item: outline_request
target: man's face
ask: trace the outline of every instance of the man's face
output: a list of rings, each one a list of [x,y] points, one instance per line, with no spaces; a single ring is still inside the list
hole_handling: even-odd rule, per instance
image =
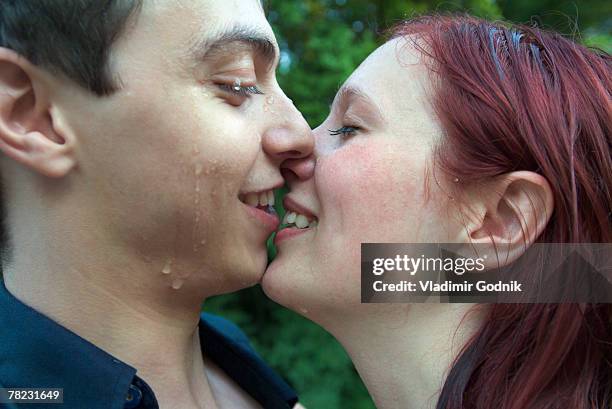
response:
[[[312,148],[311,132],[303,118],[278,86],[275,78],[278,50],[272,31],[257,0],[146,1],[114,45],[110,58],[110,71],[119,78],[120,89],[109,97],[99,98],[72,90],[65,91],[63,103],[68,108],[66,121],[78,139],[77,152],[79,178],[83,183],[79,198],[84,208],[96,215],[98,223],[92,225],[92,236],[109,241],[102,244],[129,251],[152,268],[153,278],[175,286],[206,286],[213,293],[229,291],[257,283],[266,265],[265,240],[277,226],[277,218],[254,208],[256,192],[261,203],[267,192],[284,184],[278,166],[285,159],[309,154]]]

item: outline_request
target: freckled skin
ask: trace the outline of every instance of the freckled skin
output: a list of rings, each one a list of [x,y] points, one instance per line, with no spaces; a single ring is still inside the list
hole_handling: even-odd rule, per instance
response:
[[[363,90],[380,109],[382,120],[369,122],[353,102],[343,107],[336,101],[328,118],[314,131],[316,164],[313,178],[291,184],[292,194],[319,217],[319,226],[293,239],[281,243],[278,256],[269,267],[262,284],[266,294],[276,301],[298,312],[307,309],[309,318],[327,327],[333,327],[332,320],[336,323],[358,317],[362,308],[379,308],[360,304],[360,244],[367,242],[446,242],[462,227],[448,219],[448,197],[434,180],[427,180],[428,169],[432,167],[432,149],[442,136],[440,126],[428,103],[429,73],[417,51],[404,44],[403,40],[393,40],[376,50],[352,75],[345,84]],[[347,137],[330,135],[329,130],[353,124],[354,117],[364,121],[363,130]]]
[[[402,144],[393,145],[370,145],[347,142],[346,148],[332,157],[323,158],[319,159],[321,185],[328,187],[328,192],[336,197],[344,215],[349,218],[355,230],[366,233],[369,229],[370,222],[382,227],[395,223],[397,214],[392,211],[394,207],[403,206],[407,209],[411,207],[413,198],[420,196],[420,186],[417,182],[415,174],[408,177],[403,173],[395,172],[395,168],[403,165],[401,158],[395,160],[388,155],[395,149],[402,149]],[[357,216],[355,209],[361,203],[369,205],[366,218],[355,217],[351,218],[351,214]],[[350,184],[342,182],[346,180],[351,180]],[[402,203],[391,203],[399,199]],[[350,163],[359,164],[351,167]],[[359,177],[366,174],[368,177]],[[369,239],[363,236],[363,240]]]

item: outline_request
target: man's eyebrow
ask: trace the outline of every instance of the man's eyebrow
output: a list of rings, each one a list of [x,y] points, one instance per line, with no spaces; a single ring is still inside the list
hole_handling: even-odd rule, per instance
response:
[[[351,99],[359,100],[363,101],[372,112],[380,121],[384,121],[384,117],[380,108],[378,104],[366,93],[361,89],[357,87],[350,85],[344,85],[338,92],[332,105],[338,107],[342,105],[346,105]]]
[[[253,51],[257,53],[271,65],[275,64],[278,58],[278,52],[274,42],[268,34],[256,28],[245,26],[236,26],[220,31],[202,40],[197,41],[192,48],[192,54],[200,61],[205,60],[211,53],[222,50],[225,47],[233,43],[242,43],[252,47]]]

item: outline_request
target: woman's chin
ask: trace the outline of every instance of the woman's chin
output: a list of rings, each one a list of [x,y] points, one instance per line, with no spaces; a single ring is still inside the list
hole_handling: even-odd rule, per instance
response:
[[[290,299],[296,290],[292,286],[293,279],[295,272],[290,268],[291,263],[285,261],[283,256],[279,253],[273,261],[268,266],[261,280],[261,287],[268,298],[284,306],[289,307],[287,304],[286,299]]]
[[[279,304],[311,319],[309,312],[316,306],[323,302],[320,298],[321,290],[316,284],[316,279],[308,269],[305,263],[298,263],[299,258],[280,252],[274,260],[268,267],[261,282],[261,286],[267,297]]]

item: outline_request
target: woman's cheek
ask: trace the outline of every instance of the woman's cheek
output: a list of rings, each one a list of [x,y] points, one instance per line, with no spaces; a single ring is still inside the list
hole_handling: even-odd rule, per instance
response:
[[[421,161],[411,159],[407,152],[394,144],[385,144],[373,143],[351,143],[318,161],[319,171],[316,176],[321,199],[321,206],[324,214],[330,217],[332,223],[337,224],[341,234],[352,236],[350,241],[390,241],[404,235],[408,224],[414,223],[420,205],[419,199],[422,195],[422,185],[417,177]]]

